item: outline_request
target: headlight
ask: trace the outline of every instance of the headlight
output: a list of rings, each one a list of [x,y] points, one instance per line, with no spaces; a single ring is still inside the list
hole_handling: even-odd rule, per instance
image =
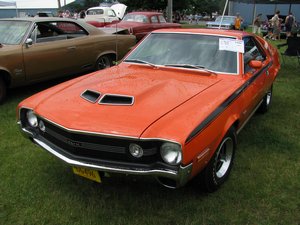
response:
[[[37,127],[38,125],[38,121],[37,117],[32,110],[28,110],[26,114],[29,125],[33,127]]]
[[[130,144],[129,147],[129,151],[132,156],[136,158],[139,158],[143,156],[143,148],[140,146],[136,144]]]
[[[182,157],[181,149],[180,145],[173,143],[165,143],[161,146],[160,151],[160,153],[163,160],[167,163],[173,165],[177,165],[181,163]]]

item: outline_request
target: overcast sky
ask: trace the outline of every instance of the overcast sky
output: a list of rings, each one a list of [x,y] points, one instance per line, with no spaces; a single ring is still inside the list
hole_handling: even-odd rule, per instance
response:
[[[18,8],[58,8],[58,4],[57,0],[2,0],[0,1],[12,2],[16,2]],[[67,4],[74,1],[75,0],[66,0],[66,2]],[[60,0],[63,7],[65,0]],[[10,6],[9,8],[11,8]]]

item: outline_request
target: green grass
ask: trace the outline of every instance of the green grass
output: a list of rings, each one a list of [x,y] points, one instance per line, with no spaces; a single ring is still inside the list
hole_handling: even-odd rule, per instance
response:
[[[270,225],[277,224],[300,225],[300,120],[300,67],[296,66],[297,61],[290,61],[283,66],[274,85],[274,93],[272,106],[269,112],[263,115],[258,114],[253,117],[238,137],[238,148],[233,169],[230,178],[221,189],[214,193],[208,194],[202,192],[192,185],[176,190],[165,189],[156,183],[154,179],[146,177],[120,176],[114,176],[104,179],[103,184],[96,184],[78,176],[73,175],[70,167],[31,143],[21,135],[16,124],[15,113],[15,108],[20,101],[36,92],[54,84],[40,84],[28,87],[10,90],[8,99],[0,108],[0,224],[6,225],[39,224],[76,224],[80,225],[91,224],[138,224],[188,225],[209,224],[247,224]]]

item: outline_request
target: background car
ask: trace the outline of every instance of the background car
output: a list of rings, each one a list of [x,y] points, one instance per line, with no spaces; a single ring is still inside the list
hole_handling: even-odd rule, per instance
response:
[[[218,16],[215,20],[216,21],[210,21],[206,23],[206,27],[209,28],[218,29],[220,27],[222,29],[234,29],[234,24],[236,16],[224,16],[222,20],[222,16]],[[241,25],[241,29],[244,30],[246,29],[248,25],[247,24],[244,20]],[[220,25],[221,22],[221,27]]]
[[[20,103],[18,107],[18,122],[23,133],[32,141],[71,166],[75,174],[100,182],[99,171],[111,173],[150,175],[156,177],[160,183],[167,187],[176,188],[184,185],[193,178],[200,180],[207,191],[215,191],[223,184],[230,174],[237,144],[237,135],[256,111],[267,112],[272,101],[272,85],[280,68],[278,51],[262,38],[246,32],[205,29],[164,29],[154,31],[126,56],[120,64],[114,67],[78,78],[49,89]]]
[[[83,73],[88,71],[102,69],[112,66],[113,62],[122,58],[136,42],[135,36],[129,35],[120,35],[108,33],[100,30],[88,24],[70,19],[34,17],[36,18],[10,19],[0,19],[0,103],[4,100],[7,87],[14,87],[49,79]]]
[[[87,9],[85,18],[83,20],[88,23],[96,27],[103,27],[112,23],[118,23],[123,17],[125,13],[127,6],[123,4],[115,4],[110,7],[94,7]]]
[[[165,18],[164,18],[162,13],[154,12],[133,12],[126,14],[120,23],[108,25],[105,27],[112,27],[125,28],[129,30],[132,34],[136,36],[137,40],[141,39],[150,32],[157,29],[168,28],[180,28],[181,26],[180,24],[174,23],[170,23],[166,22]]]

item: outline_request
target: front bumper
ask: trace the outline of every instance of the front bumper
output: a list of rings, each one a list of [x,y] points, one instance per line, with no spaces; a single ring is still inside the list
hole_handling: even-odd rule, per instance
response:
[[[111,164],[102,163],[96,162],[88,162],[83,159],[83,160],[74,159],[67,154],[64,154],[64,150],[58,146],[50,142],[41,136],[40,135],[36,135],[31,132],[23,127],[22,128],[21,122],[17,122],[20,126],[22,134],[31,140],[36,144],[57,157],[68,164],[72,166],[82,167],[105,172],[125,174],[140,175],[148,175],[156,177],[160,182],[163,185],[169,188],[177,188],[185,185],[189,181],[192,168],[192,163],[186,166],[179,166],[177,170],[156,168],[147,168],[135,167],[131,165]],[[173,182],[164,182],[168,180]]]

